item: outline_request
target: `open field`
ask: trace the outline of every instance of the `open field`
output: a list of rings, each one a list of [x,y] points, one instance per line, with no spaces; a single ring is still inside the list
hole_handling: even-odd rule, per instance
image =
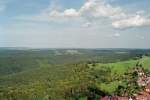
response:
[[[94,67],[91,65],[93,64],[88,65],[92,68],[93,67],[95,71],[96,70],[99,70],[103,67],[111,69],[110,74],[111,74],[110,76],[114,77],[121,76],[125,73],[129,71],[131,69],[137,66],[135,65],[138,63],[142,64],[144,68],[150,70],[150,57],[148,57],[144,56],[143,58],[136,60],[121,61],[121,62],[110,63],[104,64],[100,63],[96,63]],[[107,83],[99,83],[98,85],[102,90],[107,92],[112,93],[115,91],[118,86],[118,85],[125,84],[124,82],[119,80],[120,81],[112,81],[114,80],[110,81],[107,85]]]

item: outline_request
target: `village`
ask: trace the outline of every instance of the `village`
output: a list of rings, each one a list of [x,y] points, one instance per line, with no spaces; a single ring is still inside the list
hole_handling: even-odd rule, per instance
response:
[[[124,96],[111,95],[105,96],[100,98],[100,100],[150,100],[150,78],[149,74],[144,72],[144,68],[142,67],[138,67],[133,70],[136,71],[138,75],[137,83],[141,88],[142,86],[142,90],[135,94],[132,95],[134,96],[130,96],[127,94]]]

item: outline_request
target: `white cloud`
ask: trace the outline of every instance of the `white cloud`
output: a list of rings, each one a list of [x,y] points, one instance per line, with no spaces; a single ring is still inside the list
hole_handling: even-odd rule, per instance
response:
[[[121,7],[114,7],[109,4],[108,4],[102,0],[87,0],[79,9],[69,8],[71,9],[66,9],[63,11],[61,11],[57,9],[55,9],[53,5],[53,9],[51,9],[47,11],[42,12],[41,14],[37,16],[34,16],[30,19],[35,20],[43,21],[41,20],[50,21],[63,21],[67,20],[71,18],[77,18],[82,19],[84,23],[83,26],[87,26],[88,27],[92,25],[91,23],[95,23],[101,21],[103,17],[104,18],[105,18],[112,23],[112,26],[117,29],[124,29],[132,27],[138,27],[148,25],[150,25],[150,20],[146,17],[143,15],[141,15],[145,12],[141,10],[136,12],[135,14],[125,13]]]
[[[135,16],[130,16],[126,18],[118,20],[113,22],[112,25],[116,28],[122,29],[127,28],[134,27],[138,27],[148,25],[150,25],[150,19],[147,18],[140,15],[133,15]]]
[[[50,12],[49,16],[52,17],[78,17],[79,15],[79,14],[76,10],[71,8],[72,9],[67,9],[63,12],[62,13],[57,11],[58,10],[54,10]]]
[[[60,12],[56,10],[51,11],[49,15],[49,17],[60,17],[64,16],[67,17],[79,17],[88,18],[89,16],[93,18],[105,17],[112,18],[117,18],[121,16],[123,16],[123,15],[122,11],[120,7],[112,7],[111,5],[107,4],[106,4],[100,0],[89,0],[82,6],[80,7],[82,8],[76,9],[78,10],[71,8],[72,9],[67,9],[62,12]]]
[[[40,20],[54,21],[65,20],[69,18],[82,18],[83,21],[84,19],[85,24],[89,22],[91,23],[91,21],[99,20],[103,17],[106,18],[104,17],[111,19],[116,19],[120,17],[124,16],[120,7],[112,7],[111,5],[107,4],[100,0],[87,0],[79,9],[69,8],[71,9],[66,9],[63,11],[59,11],[61,10],[57,9],[57,5],[55,10],[54,5],[53,5],[52,9],[51,7],[46,10],[45,10],[40,14],[36,16],[31,17],[33,18],[28,18],[28,19],[37,20],[42,21]],[[27,19],[27,17],[26,18],[22,17],[19,17],[19,19]]]
[[[107,4],[106,4],[100,0],[90,0],[84,4],[80,9],[79,11],[82,15],[86,14],[84,15],[89,15],[93,17],[110,17],[108,18],[115,16],[116,15],[120,15],[121,11],[121,8],[119,7],[112,7],[111,5]]]
[[[75,16],[79,16],[79,13],[74,9],[68,9],[64,11],[64,16],[74,17]]]

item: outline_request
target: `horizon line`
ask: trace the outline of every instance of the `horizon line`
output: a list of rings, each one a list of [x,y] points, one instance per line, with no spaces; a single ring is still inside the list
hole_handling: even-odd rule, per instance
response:
[[[113,47],[109,48],[105,47],[28,47],[14,46],[12,47],[10,46],[6,47],[0,47],[1,48],[14,49],[150,49],[150,48],[141,48],[139,47],[133,48],[127,47],[129,48],[125,47]]]

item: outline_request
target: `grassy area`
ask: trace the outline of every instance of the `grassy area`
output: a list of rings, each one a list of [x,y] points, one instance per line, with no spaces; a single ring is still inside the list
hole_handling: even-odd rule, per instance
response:
[[[120,62],[110,63],[102,64],[104,63],[96,63],[96,66],[94,68],[98,70],[99,69],[101,69],[101,67],[109,67],[111,69],[112,73],[118,74],[122,75],[123,73],[127,72],[128,69],[136,66],[136,62],[137,64],[138,62],[142,64],[144,68],[149,69],[150,71],[150,57],[148,57],[144,56],[142,59],[136,60],[121,61]],[[90,64],[90,67],[92,67],[92,64]]]
[[[145,68],[149,70],[150,70],[150,57],[145,57],[147,56],[143,57],[140,61],[140,62],[143,66]]]
[[[95,70],[99,70],[103,67],[107,68],[105,67],[107,67],[111,69],[111,73],[110,71],[111,76],[109,77],[113,77],[117,76],[117,77],[121,76],[125,73],[128,72],[129,69],[135,67],[138,62],[143,65],[144,68],[150,70],[150,57],[148,57],[144,56],[142,59],[136,60],[132,60],[119,62],[113,63],[104,64],[100,63],[96,63],[94,67]],[[98,83],[97,86],[104,91],[106,91],[108,93],[113,93],[120,84],[122,85],[125,83],[121,81],[112,81],[114,80],[110,81],[109,83]],[[92,66],[90,63],[90,67],[92,68]]]
[[[105,92],[111,93],[115,91],[119,84],[119,82],[115,81],[116,82],[112,82],[108,84],[103,83],[101,84],[100,85],[101,90]]]

